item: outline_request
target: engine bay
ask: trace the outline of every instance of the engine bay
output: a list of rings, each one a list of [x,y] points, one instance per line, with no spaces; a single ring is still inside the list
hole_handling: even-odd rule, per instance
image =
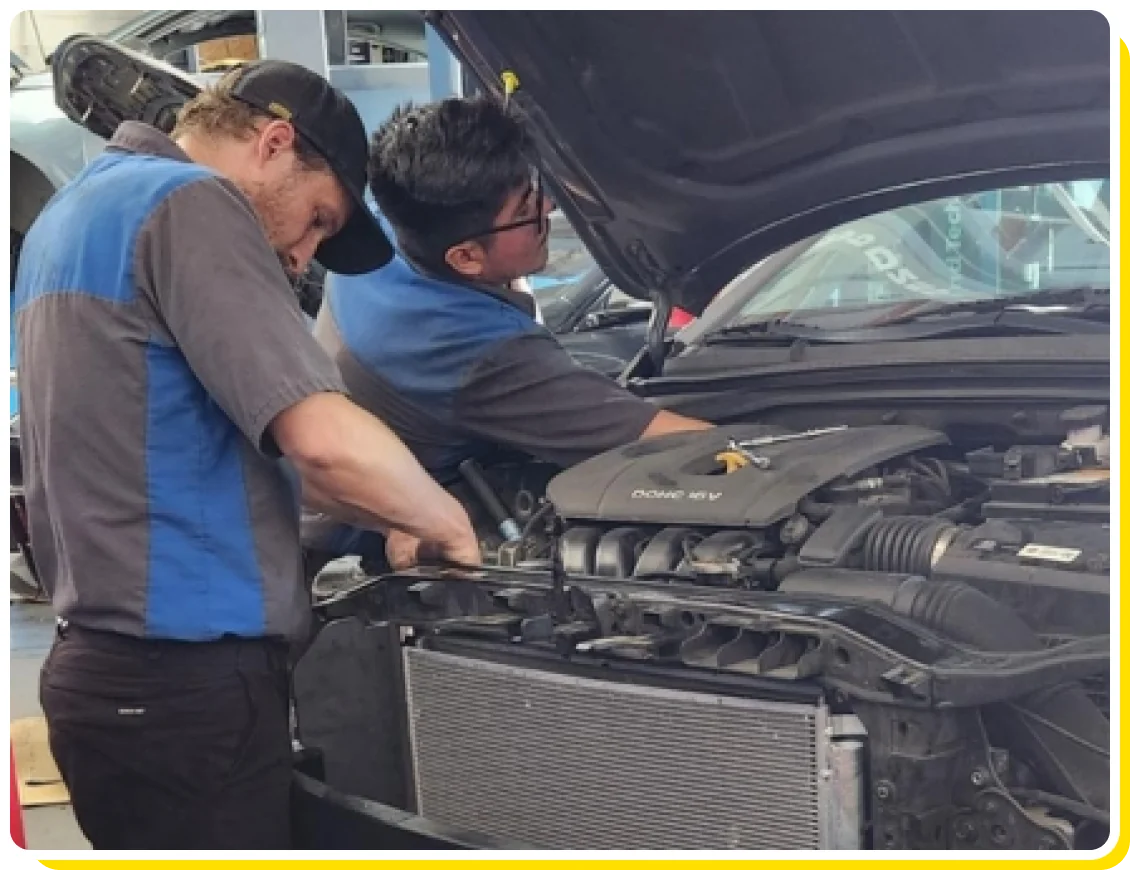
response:
[[[960,453],[942,432],[916,426],[844,426],[802,431],[756,426],[733,426],[639,442],[608,452],[550,478],[542,495],[523,489],[510,496],[527,531],[519,541],[496,540],[486,555],[492,563],[515,568],[546,569],[555,534],[564,570],[571,576],[648,579],[773,591],[797,571],[818,568],[913,574],[934,579],[965,581],[1004,601],[1049,636],[1094,635],[1109,631],[1109,438],[1101,425],[1079,428],[1062,443],[979,448]],[[537,510],[550,505],[557,525],[538,524]]]
[[[699,722],[687,699],[709,698],[803,705],[788,710],[824,723],[831,743],[810,749],[825,772],[814,781],[811,804],[787,820],[760,819],[759,831],[819,816],[811,841],[817,848],[1097,848],[1109,832],[1110,445],[1105,409],[1075,409],[1065,437],[1024,444],[956,443],[943,431],[920,425],[834,425],[808,429],[742,424],[636,442],[561,471],[530,462],[472,468],[461,496],[481,531],[486,564],[480,570],[430,569],[371,577],[320,605],[331,630],[378,632],[402,675],[374,709],[405,704],[400,740],[414,777],[397,798],[368,788],[360,759],[373,751],[371,730],[337,753],[336,769],[356,792],[506,839],[519,829],[548,845],[569,840],[565,833],[538,826],[569,813],[540,779],[522,791],[514,772],[542,740],[573,757],[595,751],[588,735],[626,741],[606,762],[630,780],[660,762],[663,738],[629,724],[646,709]],[[342,725],[324,713],[327,672],[311,665],[299,680],[299,720],[316,746],[320,727],[340,736]],[[478,767],[478,752],[441,776],[429,766],[451,757],[455,727],[428,730],[437,715],[481,736],[489,768]],[[447,798],[453,777],[493,796],[472,819]],[[583,794],[600,819],[616,812],[621,777]],[[664,832],[625,821],[609,842],[663,843]],[[726,759],[711,753],[694,779],[723,782]],[[537,720],[535,708],[511,700],[537,697],[560,709],[560,719]],[[763,768],[774,756],[764,742],[736,747],[730,763],[755,750],[770,753],[747,762]],[[721,707],[714,727],[757,727],[773,710],[747,709],[748,725],[728,725]],[[727,806],[762,787],[747,776],[746,787],[717,798]],[[642,706],[618,719],[602,712],[630,702]],[[568,775],[590,785],[583,765]],[[640,699],[624,683],[657,693]],[[831,809],[852,806],[851,819]]]

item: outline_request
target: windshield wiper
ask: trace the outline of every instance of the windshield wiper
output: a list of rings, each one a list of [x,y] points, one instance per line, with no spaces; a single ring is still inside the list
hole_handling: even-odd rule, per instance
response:
[[[727,326],[711,332],[703,337],[702,344],[737,342],[741,343],[790,344],[797,340],[819,341],[823,339],[825,331],[819,327],[780,320],[771,320]]]
[[[1039,291],[958,302],[929,302],[900,316],[884,321],[883,326],[912,322],[931,317],[944,317],[951,314],[1016,311],[1037,312],[1044,309],[1049,315],[1054,314],[1094,320],[1094,314],[1109,320],[1110,292],[1108,288],[1097,288],[1088,286],[1068,289]]]
[[[703,337],[702,344],[738,343],[743,344],[790,344],[801,339],[808,343],[859,343],[931,337],[964,332],[1068,334],[1079,332],[1109,332],[1109,289],[1082,287],[1068,290],[1033,292],[953,303],[927,302],[912,310],[878,323],[843,327],[830,327],[779,319],[735,324],[715,330]],[[827,309],[822,315],[830,318],[842,313],[839,309]],[[951,319],[950,315],[967,315]]]

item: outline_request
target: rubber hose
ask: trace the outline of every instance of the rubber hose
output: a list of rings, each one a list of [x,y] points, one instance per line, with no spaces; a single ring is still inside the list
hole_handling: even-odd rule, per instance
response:
[[[863,549],[864,569],[875,571],[929,575],[934,559],[935,547],[942,536],[955,528],[952,523],[942,520],[912,516],[899,516],[880,519],[868,529],[864,537]]]
[[[507,541],[515,541],[520,539],[522,535],[521,531],[485,478],[482,470],[474,459],[467,459],[459,465],[459,472],[475,494],[494,521],[502,537]]]

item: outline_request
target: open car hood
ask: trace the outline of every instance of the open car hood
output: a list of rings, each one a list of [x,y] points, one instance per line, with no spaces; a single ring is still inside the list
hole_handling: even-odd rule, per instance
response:
[[[615,285],[637,297],[662,293],[674,304],[698,315],[727,281],[776,249],[852,219],[913,202],[1038,179],[1081,177],[1109,164],[1110,33],[1106,19],[1097,12],[436,12],[427,17],[487,91],[502,97],[502,72],[512,71],[520,83],[512,98],[529,116],[551,192]]]

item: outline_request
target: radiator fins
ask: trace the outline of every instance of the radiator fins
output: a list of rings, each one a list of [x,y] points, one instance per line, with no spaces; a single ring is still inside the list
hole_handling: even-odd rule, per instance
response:
[[[837,848],[824,833],[833,786],[819,768],[826,762],[825,709],[814,705],[748,700],[572,677],[410,647],[404,651],[418,811],[425,818],[543,848],[640,849],[780,849]]]

